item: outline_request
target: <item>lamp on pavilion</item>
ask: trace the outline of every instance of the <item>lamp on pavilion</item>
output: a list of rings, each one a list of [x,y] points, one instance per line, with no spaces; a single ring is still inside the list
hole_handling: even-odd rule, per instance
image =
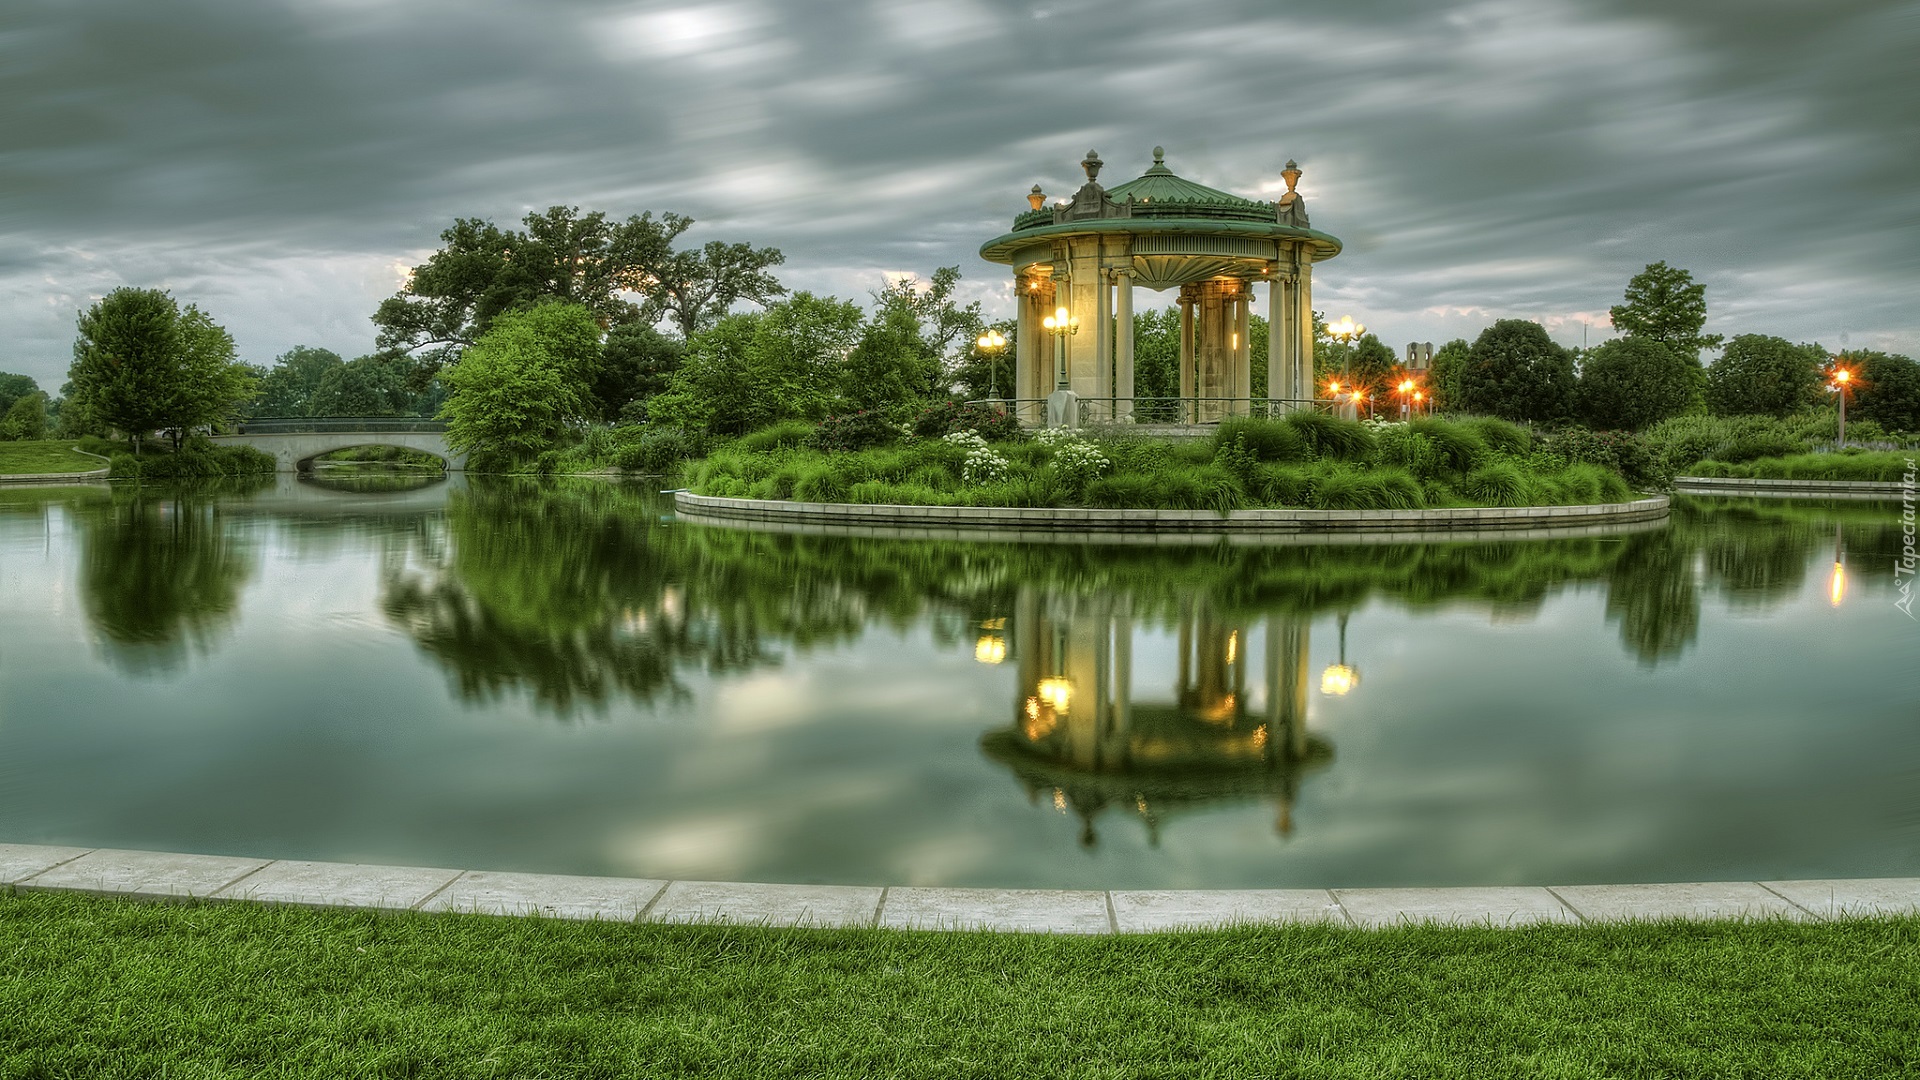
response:
[[[1055,308],[1055,312],[1043,319],[1043,327],[1055,336],[1056,346],[1056,389],[1070,389],[1067,362],[1066,340],[1069,335],[1078,334],[1078,320],[1065,306]]]

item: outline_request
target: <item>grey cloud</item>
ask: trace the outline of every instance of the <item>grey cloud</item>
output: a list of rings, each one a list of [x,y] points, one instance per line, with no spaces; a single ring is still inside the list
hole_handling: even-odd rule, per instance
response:
[[[881,272],[960,264],[975,295],[997,304],[1005,284],[973,252],[1009,222],[1033,182],[1060,196],[1079,184],[1078,157],[1098,147],[1114,180],[1138,174],[1156,143],[1185,176],[1247,194],[1273,183],[1288,156],[1301,160],[1316,223],[1346,239],[1348,251],[1316,277],[1324,307],[1350,310],[1397,339],[1473,332],[1496,316],[1523,315],[1567,327],[1603,311],[1641,264],[1665,257],[1707,281],[1717,327],[1920,350],[1920,322],[1907,303],[1920,279],[1912,227],[1920,222],[1920,81],[1907,61],[1920,34],[1920,4],[1852,1],[1817,8],[1724,0],[1682,5],[1641,0],[1503,0],[1442,6],[1403,0],[1309,5],[1110,3],[991,0],[693,4],[192,0],[159,8],[132,0],[28,1],[0,19],[0,340],[0,367],[63,370],[74,308],[127,274],[209,303],[256,360],[307,340],[351,353],[368,347],[370,309],[456,215],[508,220],[553,203],[690,212],[706,235],[782,246],[793,285],[842,291]]]

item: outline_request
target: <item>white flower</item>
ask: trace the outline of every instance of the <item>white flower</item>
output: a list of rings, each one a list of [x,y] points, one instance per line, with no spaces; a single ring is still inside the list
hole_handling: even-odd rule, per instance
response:
[[[993,451],[980,439],[980,444],[969,452],[962,466],[962,480],[969,484],[991,483],[1004,478],[1009,467],[1008,460]]]

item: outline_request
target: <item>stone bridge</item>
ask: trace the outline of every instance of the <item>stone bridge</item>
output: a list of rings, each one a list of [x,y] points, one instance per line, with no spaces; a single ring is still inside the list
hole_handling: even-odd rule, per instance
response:
[[[259,418],[242,423],[237,434],[212,436],[213,443],[250,446],[275,457],[277,471],[285,473],[308,471],[314,458],[333,451],[360,446],[395,446],[428,453],[444,461],[449,472],[464,472],[466,454],[452,452],[445,443],[445,423],[429,420],[387,417],[320,417],[312,418]]]

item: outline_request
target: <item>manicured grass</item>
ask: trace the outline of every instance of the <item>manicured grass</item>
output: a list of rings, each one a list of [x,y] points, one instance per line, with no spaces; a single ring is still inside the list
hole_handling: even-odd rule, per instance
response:
[[[85,472],[105,468],[106,462],[74,452],[72,440],[43,440],[39,441],[0,441],[0,475],[24,475]]]
[[[1826,924],[1741,923],[1366,932],[1305,927],[1121,938],[822,932],[585,924],[464,916],[376,915],[234,905],[157,904],[34,894],[0,897],[0,1076],[739,1077],[1812,1077],[1909,1075],[1920,1066],[1920,918]]]

